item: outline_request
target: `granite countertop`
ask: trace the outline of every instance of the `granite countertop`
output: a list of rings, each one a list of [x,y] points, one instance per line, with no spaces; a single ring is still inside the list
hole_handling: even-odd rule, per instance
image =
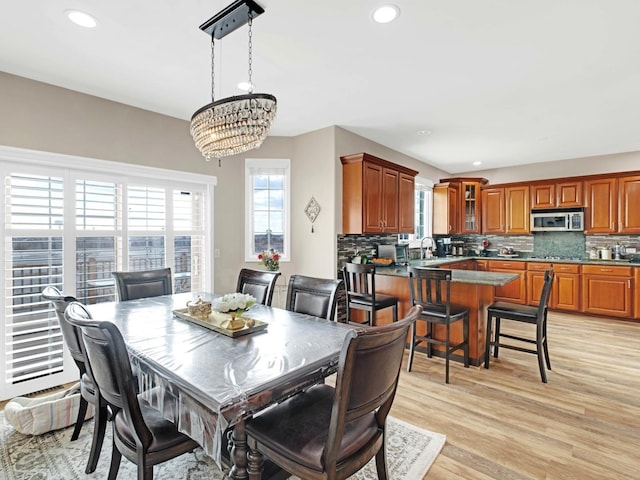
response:
[[[457,270],[453,269],[452,274],[451,283],[463,283],[481,285],[498,286],[502,286],[518,278],[520,274],[515,274],[499,272],[487,272],[471,270]],[[376,267],[376,275],[403,277],[407,277],[407,266],[394,265],[387,267]],[[448,259],[436,259],[424,261],[411,261],[409,265],[416,266],[422,266],[437,267],[452,263],[454,263],[454,260]],[[460,258],[465,259],[465,257],[458,257],[455,261],[459,261]]]

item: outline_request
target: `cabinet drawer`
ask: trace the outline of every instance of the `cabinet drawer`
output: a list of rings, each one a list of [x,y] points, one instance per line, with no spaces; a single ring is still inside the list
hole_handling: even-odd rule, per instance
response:
[[[552,264],[548,263],[530,262],[528,263],[527,264],[527,270],[532,271],[544,271],[552,267]]]
[[[631,277],[633,274],[633,267],[614,266],[598,265],[584,265],[582,268],[582,272],[585,274],[605,275],[626,276]]]
[[[580,273],[580,265],[576,264],[555,264],[553,265],[554,269],[554,273],[572,273],[576,274]]]
[[[526,270],[526,262],[504,261],[489,261],[489,268],[492,269],[496,268],[496,269],[519,270]]]

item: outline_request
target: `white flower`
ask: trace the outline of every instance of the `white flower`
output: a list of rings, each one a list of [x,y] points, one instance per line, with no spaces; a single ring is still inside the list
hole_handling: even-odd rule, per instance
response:
[[[256,302],[256,298],[248,294],[236,293],[231,293],[223,296],[215,302],[214,310],[225,313],[226,312],[238,310],[245,310],[251,307]]]

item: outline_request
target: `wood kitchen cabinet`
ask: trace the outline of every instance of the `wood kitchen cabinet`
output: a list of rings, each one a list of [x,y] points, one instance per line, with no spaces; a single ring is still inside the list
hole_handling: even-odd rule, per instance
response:
[[[526,262],[518,261],[506,261],[490,260],[488,266],[490,272],[501,272],[518,274],[520,278],[509,283],[501,287],[495,287],[494,296],[496,301],[504,301],[521,304],[527,304],[527,289],[526,266]]]
[[[529,186],[515,186],[492,188],[487,188],[482,190],[482,227],[483,233],[492,234],[529,234],[530,227]]]
[[[619,266],[582,265],[582,303],[584,312],[600,315],[630,318],[633,312],[632,308],[633,276],[633,267]]]
[[[418,172],[365,153],[361,153],[341,157],[343,178],[343,233],[348,234],[379,233],[414,233],[415,225],[413,221],[415,200],[414,179]]]
[[[640,234],[640,174],[633,176],[620,177],[618,180],[618,206],[619,232],[626,234]]]
[[[584,205],[583,196],[583,184],[582,180],[574,180],[576,181],[555,182],[540,184],[532,184],[530,187],[530,197],[531,209],[558,208],[570,208],[581,207]]]
[[[555,310],[565,310],[577,312],[580,311],[580,270],[581,266],[578,264],[556,264],[535,262],[528,262],[527,267],[527,304],[538,306],[541,293],[544,283],[544,274],[547,269],[553,267],[555,276],[552,287],[549,303],[549,308]]]
[[[434,187],[434,233],[439,234],[459,233],[460,234],[477,234],[481,233],[481,222],[482,218],[481,203],[481,186],[489,182],[486,178],[474,177],[457,177],[455,178],[440,179],[440,183]],[[445,224],[443,219],[441,225],[438,225],[438,231],[435,231],[436,214],[440,211],[435,209],[436,197],[439,195],[438,201],[440,206],[440,210],[449,212],[449,222],[452,226],[451,231],[445,231]],[[453,190],[457,188],[457,198],[450,198],[456,194]],[[455,216],[449,211],[455,206]],[[445,185],[448,190],[446,196],[444,192]]]
[[[527,305],[538,306],[539,301],[544,282],[545,271],[553,266],[551,263],[527,262],[527,280],[526,284],[527,288]]]
[[[433,191],[433,234],[447,235],[457,233],[459,233],[459,221],[458,217],[459,209],[459,201],[460,193],[458,184],[447,182],[441,183],[435,185]]]
[[[584,184],[585,188],[586,211],[585,216],[585,233],[617,233],[617,178],[595,178],[585,180]]]

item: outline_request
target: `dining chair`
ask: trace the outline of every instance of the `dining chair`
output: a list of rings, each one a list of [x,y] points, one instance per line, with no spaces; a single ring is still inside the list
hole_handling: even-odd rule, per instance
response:
[[[547,383],[547,374],[544,366],[551,371],[547,337],[547,320],[548,304],[555,274],[552,268],[545,270],[544,281],[538,305],[534,306],[517,304],[499,301],[494,303],[487,308],[487,324],[484,366],[489,369],[490,353],[492,345],[494,358],[498,357],[500,347],[537,355],[540,374],[542,382]],[[501,333],[501,320],[509,320],[536,325],[536,337]],[[525,347],[511,343],[506,344],[500,341],[501,338],[537,345],[535,349]]]
[[[390,307],[393,309],[392,314],[392,321],[396,322],[398,318],[398,305],[399,299],[395,296],[377,293],[375,285],[375,277],[376,267],[372,264],[362,264],[346,263],[343,267],[342,271],[345,284],[347,309],[346,310],[347,323],[361,323],[351,321],[350,309],[364,310],[366,313],[366,319],[363,323],[372,326],[376,326],[376,311]]]
[[[116,410],[112,421],[113,435],[112,456],[108,478],[112,480],[116,478],[123,455],[129,460],[137,465],[138,473],[137,478],[143,480],[152,480],[154,465],[170,460],[196,448],[197,444],[193,439],[178,431],[177,425],[165,419],[159,411],[152,407],[137,393],[128,352],[120,330],[112,322],[94,320],[84,306],[78,302],[72,302],[65,311],[66,320],[81,330],[82,345],[89,362],[89,368],[101,394],[109,404],[114,406]]]
[[[78,438],[85,420],[88,404],[94,405],[94,429],[91,447],[85,473],[89,474],[95,471],[103,443],[108,415],[107,406],[87,368],[87,360],[81,347],[81,331],[66,321],[64,314],[65,310],[70,303],[78,301],[73,297],[63,295],[56,287],[48,286],[42,291],[41,296],[53,305],[60,327],[63,339],[80,373],[80,387],[81,395],[79,408],[71,440],[74,441]]]
[[[259,468],[262,454],[290,474],[306,479],[345,479],[359,470],[375,456],[378,479],[387,479],[385,448],[386,419],[395,396],[408,330],[420,314],[421,306],[411,308],[403,320],[391,324],[350,331],[346,337],[339,358],[335,387],[324,384],[316,385],[252,418],[245,425],[250,451],[248,455],[249,470]]]
[[[285,306],[286,310],[310,315],[330,320],[334,320],[337,302],[337,293],[342,283],[342,280],[328,279],[304,276],[302,275],[292,275],[289,281]]]
[[[267,306],[271,306],[276,282],[281,273],[278,271],[261,271],[243,268],[239,274],[237,283],[236,292],[245,294],[249,294],[256,298],[256,303],[262,304]]]
[[[115,279],[119,300],[124,301],[142,298],[172,294],[172,281],[170,268],[163,268],[163,269],[129,272],[111,272]]]
[[[437,268],[415,267],[408,267],[408,278],[412,305],[418,305],[422,306],[422,312],[416,323],[412,325],[409,357],[406,371],[411,371],[414,353],[417,346],[423,343],[426,344],[428,357],[432,358],[434,345],[442,346],[445,360],[445,383],[449,383],[450,358],[452,353],[458,350],[463,350],[464,367],[469,368],[469,313],[468,308],[451,303],[450,285],[451,281],[451,270]],[[451,324],[462,320],[462,340],[452,344],[451,335]],[[424,321],[426,325],[426,331],[425,335],[418,335],[417,326],[418,321]],[[433,328],[439,324],[445,329],[442,336]]]

